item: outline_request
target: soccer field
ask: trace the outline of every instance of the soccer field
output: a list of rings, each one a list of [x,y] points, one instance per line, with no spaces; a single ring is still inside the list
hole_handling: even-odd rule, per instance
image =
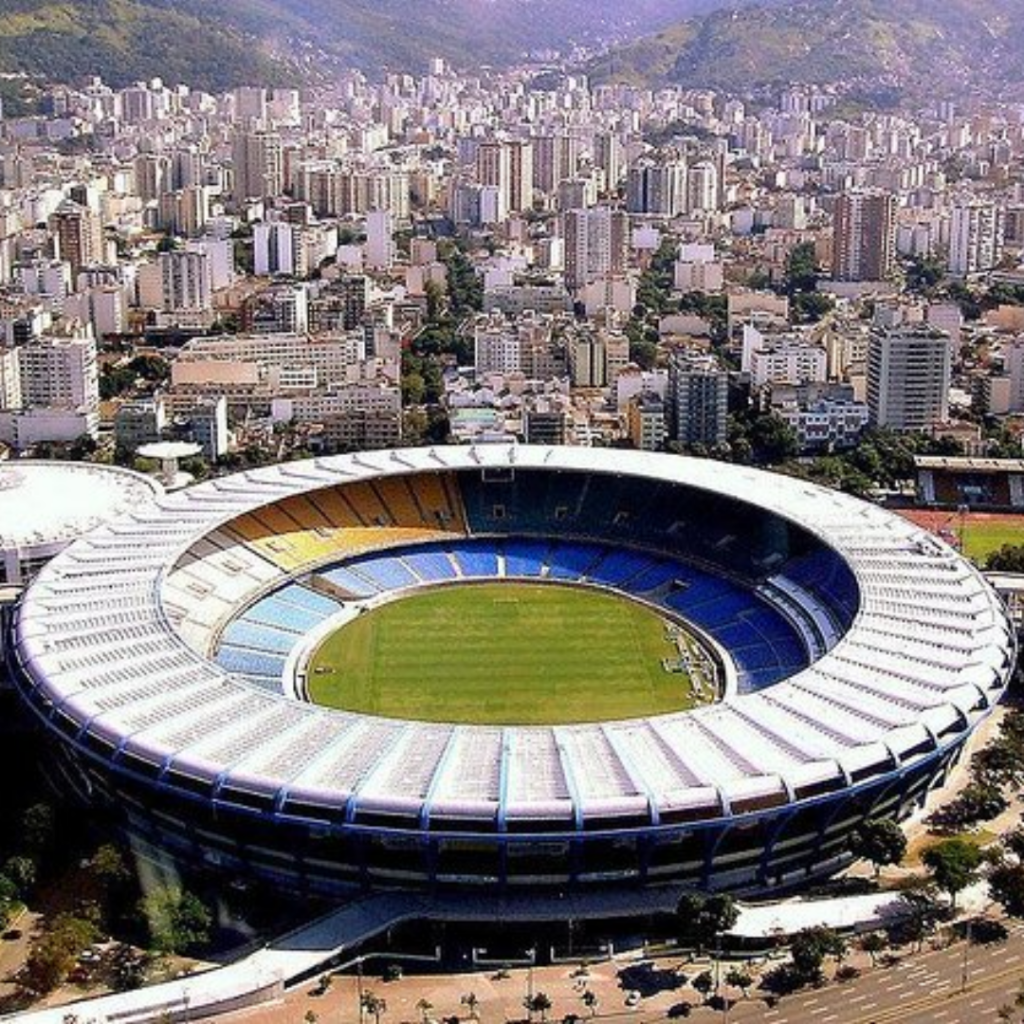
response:
[[[963,539],[963,553],[983,567],[989,555],[1004,545],[1024,545],[1024,516],[1012,513],[982,513],[972,512],[962,517],[955,512],[913,509],[902,510],[900,514],[921,526],[931,530],[956,545]]]
[[[666,671],[662,660],[677,661],[680,655],[661,615],[635,602],[603,592],[548,583],[528,584],[510,582],[444,587],[411,595],[367,612],[326,639],[308,662],[307,689],[313,703],[389,717],[465,723],[519,725],[602,721],[681,710],[697,703],[688,673]],[[679,642],[692,649],[694,641],[684,633]]]

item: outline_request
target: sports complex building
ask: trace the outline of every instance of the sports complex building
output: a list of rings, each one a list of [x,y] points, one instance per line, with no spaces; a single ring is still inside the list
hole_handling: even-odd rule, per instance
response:
[[[939,539],[876,507],[799,480],[706,460],[579,448],[476,446],[363,453],[248,471],[161,497],[79,540],[45,567],[20,604],[12,650],[19,690],[57,744],[68,781],[89,799],[121,808],[138,836],[186,861],[312,893],[395,888],[517,893],[690,886],[749,892],[790,885],[845,865],[849,833],[867,817],[905,818],[943,780],[971,733],[1003,693],[1014,665],[1015,641],[1001,604],[977,571]],[[322,640],[371,610],[427,590],[477,585],[484,580],[587,588],[640,604],[695,637],[716,681],[718,699],[695,708],[600,721],[529,725],[411,720],[317,706],[308,700],[311,656]]]

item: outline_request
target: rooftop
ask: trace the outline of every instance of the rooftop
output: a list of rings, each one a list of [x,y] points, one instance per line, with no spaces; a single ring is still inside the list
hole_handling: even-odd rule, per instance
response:
[[[116,467],[86,463],[18,461],[0,463],[0,548],[6,549],[69,541],[128,512],[145,505],[162,491],[157,482],[140,474]]]

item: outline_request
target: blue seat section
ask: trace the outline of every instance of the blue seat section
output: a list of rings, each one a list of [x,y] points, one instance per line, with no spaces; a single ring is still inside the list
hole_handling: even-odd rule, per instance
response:
[[[548,560],[548,576],[553,579],[570,580],[581,580],[589,568],[601,558],[604,550],[596,545],[560,543],[552,545]]]
[[[229,624],[222,634],[222,643],[235,647],[242,647],[262,652],[272,652],[287,655],[300,638],[296,634],[248,621],[244,617]]]
[[[506,572],[507,576],[536,577],[540,576],[543,568],[546,564],[549,548],[548,543],[517,540],[509,540],[504,542],[504,546],[506,561]]]
[[[368,578],[381,591],[411,586],[420,582],[393,551],[385,554],[376,554],[359,557],[346,564],[359,575]]]
[[[643,595],[667,585],[679,576],[679,567],[676,563],[662,561],[652,565],[624,583],[622,588],[627,592],[639,595]]]
[[[402,561],[407,566],[421,579],[425,582],[437,582],[455,579],[457,575],[453,565],[443,550],[433,549],[427,549],[413,552],[407,552],[402,555]]]
[[[323,617],[276,599],[273,595],[262,599],[246,611],[241,618],[247,621],[288,631],[297,634],[305,633],[319,623]]]
[[[336,586],[343,590],[358,596],[368,596],[379,593],[383,588],[368,578],[354,572],[347,566],[340,566],[327,570],[321,570],[320,574]]]
[[[812,594],[835,614],[842,626],[848,626],[855,616],[859,605],[859,590],[853,573],[839,555],[828,549],[823,548],[791,560],[781,569],[784,576]]]
[[[258,676],[280,679],[286,660],[284,656],[257,652],[222,644],[216,656],[216,662],[228,671],[235,672],[248,676]]]
[[[605,551],[599,563],[590,568],[587,575],[590,581],[620,588],[628,581],[648,571],[655,560],[650,556],[625,550],[609,550]]]
[[[340,606],[337,602],[328,597],[310,590],[306,587],[296,583],[292,583],[274,592],[274,596],[281,601],[291,604],[325,618],[339,611]]]
[[[498,576],[500,549],[498,545],[486,542],[469,545],[459,545],[453,548],[452,553],[464,577],[474,577],[493,578]]]

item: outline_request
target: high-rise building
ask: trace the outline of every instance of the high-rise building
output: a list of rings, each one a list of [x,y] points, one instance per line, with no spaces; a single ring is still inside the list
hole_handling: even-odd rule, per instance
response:
[[[60,204],[49,220],[49,229],[55,240],[57,251],[56,256],[70,265],[72,279],[76,278],[80,270],[89,265],[103,261],[103,240],[102,227],[99,217],[88,207],[66,200]]]
[[[627,209],[630,213],[655,215],[665,217],[675,217],[685,212],[687,204],[687,169],[683,161],[675,160],[657,162],[650,160],[641,160],[629,170],[627,182]]]
[[[298,246],[299,228],[289,223],[279,221],[255,224],[253,235],[253,269],[257,276],[292,275],[297,274],[296,259]]]
[[[44,336],[18,349],[18,359],[21,400],[24,406],[55,409],[95,411],[98,407],[99,397],[96,344],[93,337],[56,337]]]
[[[283,192],[283,162],[280,136],[274,132],[258,130],[254,131],[239,131],[233,141],[234,197],[237,203],[252,198],[276,197]]]
[[[700,444],[709,446],[724,443],[726,436],[728,388],[728,373],[714,356],[681,350],[674,353],[670,363],[667,399],[669,414],[669,429],[671,438],[688,445]]]
[[[565,277],[567,289],[576,290],[603,277],[624,274],[628,263],[629,218],[626,213],[605,206],[590,209],[567,211],[563,218],[563,233],[565,244]]]
[[[872,425],[900,431],[925,431],[948,418],[948,406],[951,366],[949,334],[918,324],[893,328],[877,327],[872,332],[869,348],[867,384],[869,413]]]
[[[155,262],[140,268],[138,275],[139,301],[143,307],[169,312],[208,312],[212,310],[212,277],[209,257],[205,253],[192,251],[175,251],[159,254]]]
[[[709,161],[702,161],[690,166],[688,173],[686,191],[686,213],[712,212],[719,208],[719,188],[720,174],[716,163]]]
[[[394,260],[393,221],[391,214],[385,210],[373,210],[367,214],[366,223],[366,263],[370,268],[385,269],[390,268]]]
[[[628,437],[635,448],[646,451],[659,451],[664,443],[666,426],[665,405],[659,396],[650,392],[641,392],[629,401],[626,411]]]
[[[892,194],[881,191],[854,190],[840,196],[836,204],[834,217],[833,278],[837,281],[879,281],[890,277],[894,264],[895,242],[895,200]]]
[[[531,210],[533,206],[533,150],[531,141],[515,140],[507,143],[509,157],[508,164],[509,176],[506,200],[509,213],[521,213]]]
[[[1003,253],[1005,220],[1003,208],[995,203],[974,200],[957,204],[952,208],[950,222],[949,269],[951,274],[962,277],[991,270],[999,263]]]

